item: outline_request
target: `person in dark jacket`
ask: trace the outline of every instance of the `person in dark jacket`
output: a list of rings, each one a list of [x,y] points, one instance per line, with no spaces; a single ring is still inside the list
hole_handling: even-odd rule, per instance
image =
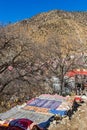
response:
[[[72,108],[71,110],[70,108],[67,112],[67,116],[69,117],[69,120],[71,120],[73,112]]]

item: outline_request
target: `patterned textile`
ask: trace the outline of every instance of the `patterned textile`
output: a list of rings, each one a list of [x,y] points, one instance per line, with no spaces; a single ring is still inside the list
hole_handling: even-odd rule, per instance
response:
[[[24,130],[29,130],[30,126],[30,125],[34,122],[28,119],[22,118],[21,119],[17,119],[13,120],[9,123],[9,126],[18,127],[23,129]]]

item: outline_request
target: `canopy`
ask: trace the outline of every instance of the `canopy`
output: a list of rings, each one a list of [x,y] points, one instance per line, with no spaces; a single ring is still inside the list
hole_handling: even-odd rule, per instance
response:
[[[76,70],[72,70],[66,73],[66,76],[73,77],[76,75],[87,75],[87,70],[83,69],[74,69]]]

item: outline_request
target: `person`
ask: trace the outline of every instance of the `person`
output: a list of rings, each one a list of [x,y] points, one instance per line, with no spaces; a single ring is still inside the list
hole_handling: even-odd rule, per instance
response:
[[[69,117],[69,120],[71,120],[73,112],[71,107],[67,112],[67,116]]]
[[[81,106],[79,103],[78,104],[76,100],[73,101],[72,109],[73,113],[75,111],[76,112],[78,107]]]
[[[79,82],[77,85],[77,89],[79,96],[81,92],[81,84]]]

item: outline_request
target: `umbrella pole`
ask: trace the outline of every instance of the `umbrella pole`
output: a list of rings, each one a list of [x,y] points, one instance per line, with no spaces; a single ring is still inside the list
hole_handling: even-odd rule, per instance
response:
[[[77,96],[77,90],[76,79],[76,74],[75,77],[75,92]]]

